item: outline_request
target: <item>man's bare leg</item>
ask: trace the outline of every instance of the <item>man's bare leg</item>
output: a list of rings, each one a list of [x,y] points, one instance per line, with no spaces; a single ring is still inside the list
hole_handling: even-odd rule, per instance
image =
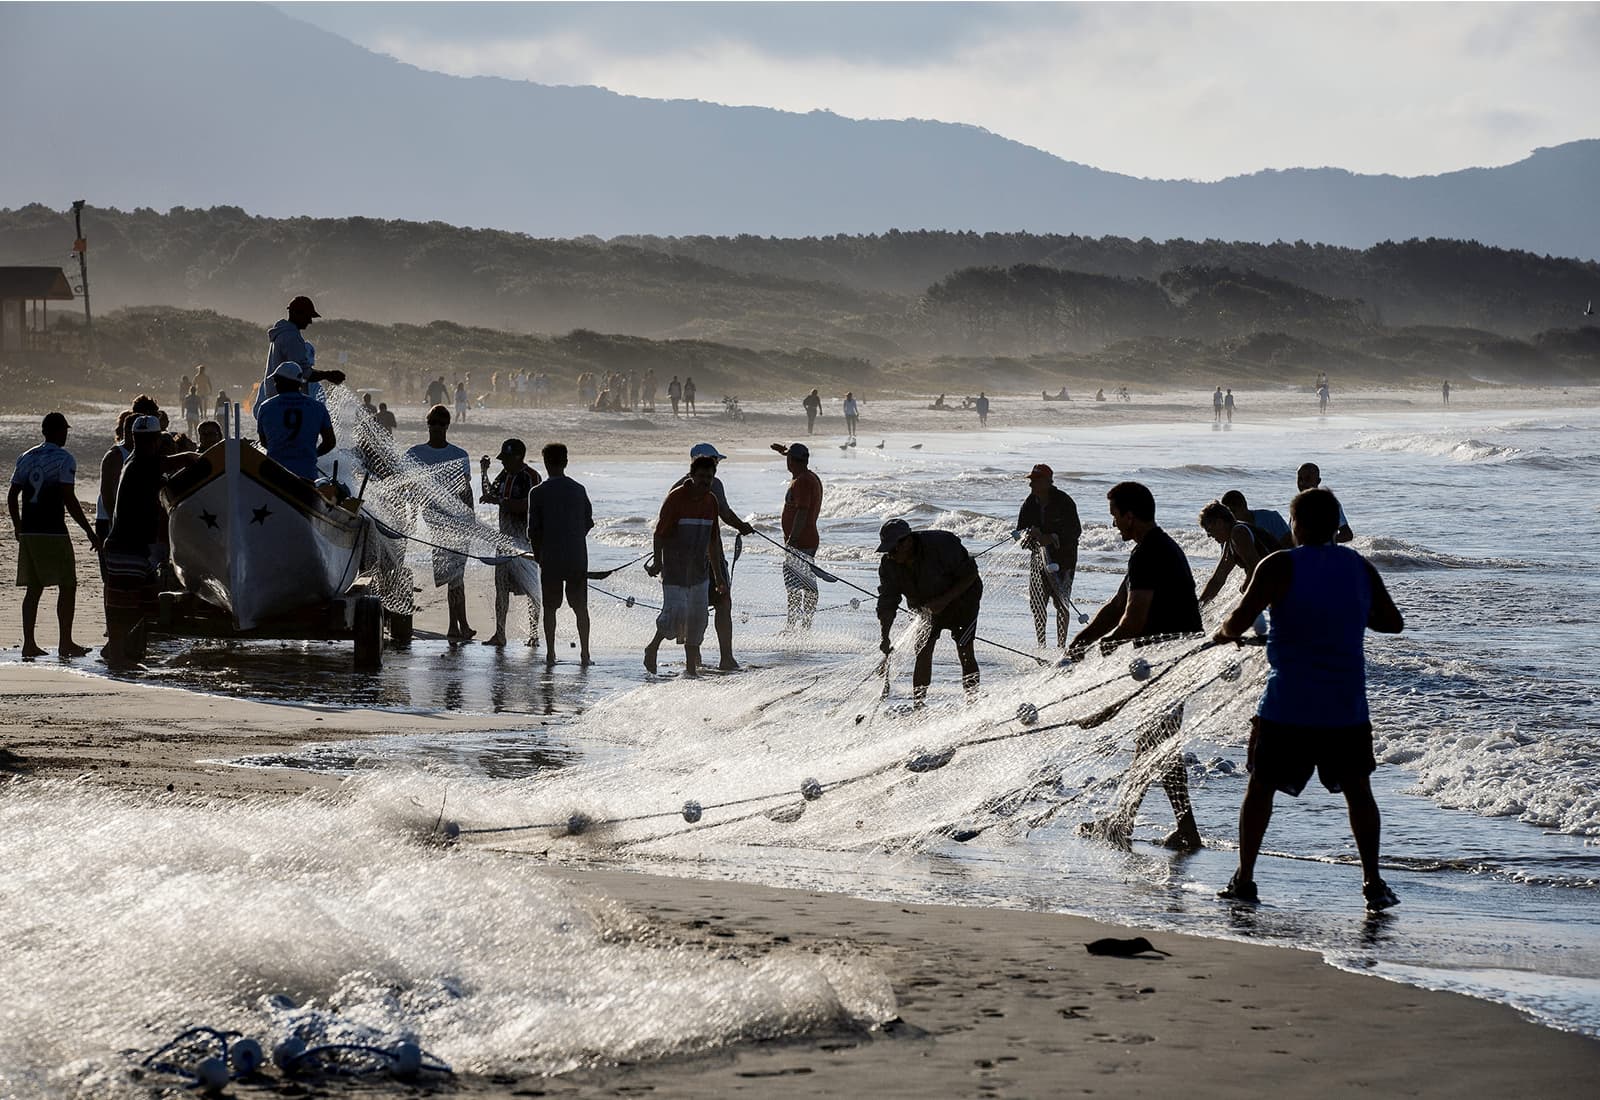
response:
[[[685,644],[685,651],[686,666],[684,676],[691,678],[697,678],[701,664],[700,647]]]
[[[37,645],[35,634],[38,608],[43,592],[43,586],[26,587],[22,605],[23,642],[22,653],[23,660],[45,655],[46,651]]]
[[[719,668],[723,671],[735,671],[740,667],[733,654],[732,639],[731,597],[724,595],[715,603],[714,625],[719,644],[720,654]]]
[[[76,585],[59,589],[57,611],[59,634],[58,654],[62,658],[73,658],[83,656],[90,652],[88,648],[78,644],[71,638],[75,615],[75,607]]]
[[[494,609],[496,628],[492,636],[484,640],[481,644],[498,647],[506,646],[505,624],[509,609],[510,593],[509,587],[501,578],[497,569],[495,588]]]
[[[643,662],[647,671],[654,675],[657,671],[658,655],[659,647],[668,635],[668,631],[663,631],[658,627],[654,639],[645,647]]]

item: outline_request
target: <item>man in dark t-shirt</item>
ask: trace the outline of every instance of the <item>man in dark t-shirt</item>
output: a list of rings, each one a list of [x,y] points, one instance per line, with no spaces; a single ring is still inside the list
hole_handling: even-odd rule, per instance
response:
[[[1111,521],[1124,541],[1135,542],[1124,583],[1075,639],[1070,655],[1079,659],[1089,644],[1101,639],[1111,642],[1201,631],[1202,623],[1191,570],[1180,546],[1155,523],[1155,501],[1148,487],[1136,482],[1120,482],[1107,493]],[[1163,841],[1167,847],[1190,850],[1201,848],[1202,842],[1193,816],[1179,738],[1183,710],[1180,705],[1136,738],[1135,759],[1111,817],[1090,827],[1094,833],[1125,846],[1130,841],[1133,822],[1153,774],[1157,773],[1174,810],[1177,828]],[[1152,753],[1160,754],[1154,762],[1140,761]]]
[[[1053,485],[1053,470],[1045,463],[1035,465],[1027,476],[1031,491],[1019,510],[1016,529],[1025,533],[1024,546],[1033,552],[1029,586],[1030,602],[1038,646],[1044,647],[1049,606],[1054,603],[1057,617],[1057,646],[1064,649],[1067,643],[1069,615],[1068,610],[1077,562],[1081,525],[1075,503],[1070,495]]]
[[[580,662],[584,667],[590,664],[590,618],[587,603],[587,535],[594,525],[592,505],[583,486],[566,475],[569,458],[568,448],[563,443],[547,443],[541,453],[549,477],[532,488],[527,502],[527,536],[533,551],[540,562],[544,628],[547,646],[547,665],[555,663],[555,633],[558,613],[564,598],[574,614],[580,645]]]

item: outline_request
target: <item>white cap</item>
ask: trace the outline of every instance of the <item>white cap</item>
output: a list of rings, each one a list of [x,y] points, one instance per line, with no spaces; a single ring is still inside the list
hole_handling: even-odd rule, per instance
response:
[[[300,364],[290,361],[285,361],[277,366],[270,376],[274,379],[285,379],[297,383],[303,381],[304,376]]]
[[[148,434],[159,433],[161,429],[159,418],[153,415],[142,415],[134,417],[129,428],[129,434]]]

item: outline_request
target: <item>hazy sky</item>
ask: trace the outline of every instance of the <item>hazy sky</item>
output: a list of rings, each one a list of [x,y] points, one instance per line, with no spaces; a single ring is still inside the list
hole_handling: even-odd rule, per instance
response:
[[[865,4],[495,4],[281,3],[284,11],[422,68],[462,75],[496,75],[556,84],[591,84],[634,95],[805,110],[822,108],[862,119],[916,117],[971,123],[1081,163],[1142,176],[1209,179],[1265,168],[1333,166],[1409,176],[1519,160],[1534,148],[1600,134],[1600,4]]]

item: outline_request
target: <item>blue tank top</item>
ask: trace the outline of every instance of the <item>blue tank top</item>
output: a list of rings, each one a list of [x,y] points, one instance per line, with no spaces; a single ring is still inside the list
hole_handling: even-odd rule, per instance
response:
[[[1371,602],[1371,588],[1365,560],[1354,550],[1332,544],[1297,547],[1289,551],[1294,571],[1288,594],[1270,608],[1267,647],[1269,669],[1265,690],[1257,710],[1259,717],[1275,722],[1316,727],[1342,727],[1364,723],[1369,719],[1365,687],[1364,638]]]

